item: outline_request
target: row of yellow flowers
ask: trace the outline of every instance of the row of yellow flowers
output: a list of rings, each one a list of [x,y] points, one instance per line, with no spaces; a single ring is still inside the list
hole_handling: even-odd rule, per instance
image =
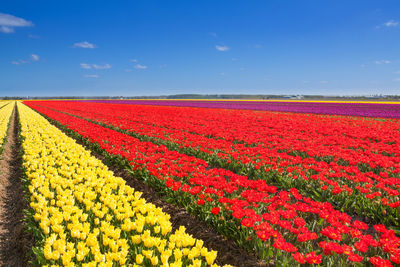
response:
[[[7,137],[7,132],[8,126],[10,119],[14,106],[13,100],[12,102],[1,101],[0,104],[0,151],[2,151],[2,146],[4,142],[6,135]]]
[[[122,178],[116,177],[105,165],[72,139],[68,137],[41,116],[23,104],[18,103],[23,154],[23,165],[29,192],[32,222],[30,227],[38,231],[35,235],[38,240],[34,249],[37,263],[41,265],[88,266],[122,266],[126,265],[165,266],[200,266],[213,265],[217,255],[217,251],[210,251],[204,246],[202,240],[196,239],[186,233],[183,226],[173,232],[170,216],[141,197],[141,193],[128,186]]]

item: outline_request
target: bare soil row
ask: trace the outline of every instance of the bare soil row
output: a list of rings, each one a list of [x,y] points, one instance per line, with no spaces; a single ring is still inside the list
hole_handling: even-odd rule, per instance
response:
[[[0,266],[27,266],[29,261],[30,252],[33,242],[31,235],[24,230],[23,220],[24,216],[23,211],[27,206],[24,195],[23,183],[21,179],[22,176],[20,150],[17,108],[14,109],[9,126],[7,139],[4,145],[4,149],[1,155],[0,164]]]

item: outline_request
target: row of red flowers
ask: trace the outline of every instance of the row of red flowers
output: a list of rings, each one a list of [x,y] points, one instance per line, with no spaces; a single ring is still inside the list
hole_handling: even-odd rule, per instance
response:
[[[202,209],[204,213],[211,212],[215,218],[241,226],[248,232],[248,238],[257,237],[262,242],[261,247],[265,248],[266,244],[271,244],[276,250],[290,253],[297,262],[315,264],[328,261],[333,257],[355,262],[363,262],[368,261],[379,266],[380,262],[389,266],[393,263],[400,263],[400,240],[393,231],[382,225],[375,225],[373,231],[364,223],[353,219],[348,215],[333,208],[331,204],[313,201],[302,195],[294,188],[287,191],[278,191],[276,187],[270,186],[263,180],[251,180],[247,177],[235,174],[227,170],[216,168],[211,168],[202,160],[169,150],[164,146],[157,146],[150,142],[142,142],[135,138],[72,116],[67,115],[34,105],[28,102],[33,108],[73,130],[95,143],[100,144],[102,148],[111,154],[118,155],[129,160],[134,170],[147,170],[152,176],[165,183],[166,187],[171,188],[171,193],[179,193],[183,196],[194,199]]]
[[[379,154],[396,154],[397,158],[400,145],[397,141],[400,136],[398,120],[391,119],[383,121],[367,118],[302,114],[267,112],[258,112],[242,110],[209,109],[164,107],[73,102],[56,103],[46,102],[47,106],[61,107],[84,111],[95,111],[102,115],[108,115],[117,114],[117,117],[125,118],[145,124],[162,126],[171,129],[183,130],[207,136],[220,137],[228,141],[244,141],[248,144],[259,144],[261,139],[264,145],[273,145],[273,149],[286,150],[297,150],[305,152],[311,156],[320,155],[331,155],[355,163],[364,162],[369,164],[374,163],[383,167],[386,162],[400,164],[398,160],[391,162],[391,157],[379,157]],[[277,135],[282,142],[274,142]],[[360,158],[361,152],[364,156]]]
[[[382,205],[396,210],[400,205],[400,187],[399,170],[400,158],[398,153],[400,132],[400,124],[395,120],[381,121],[367,119],[297,114],[279,114],[268,112],[217,110],[186,108],[177,108],[70,102],[35,102],[35,104],[43,105],[149,136],[175,143],[191,148],[197,148],[210,155],[217,152],[220,158],[249,165],[263,172],[273,171],[290,179],[314,180],[321,191],[327,191],[331,194],[352,195],[362,196],[367,199],[375,199],[374,205]],[[360,167],[360,163],[368,164],[375,172],[370,169],[366,171]],[[231,128],[232,120],[236,120],[239,125]],[[299,156],[294,151],[307,153]],[[246,141],[239,144],[234,140]],[[324,161],[328,156],[329,162]],[[378,173],[377,166],[381,169]],[[348,161],[344,165],[343,160]]]

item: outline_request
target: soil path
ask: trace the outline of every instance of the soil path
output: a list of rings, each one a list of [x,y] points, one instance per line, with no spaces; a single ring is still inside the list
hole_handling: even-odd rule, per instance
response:
[[[9,125],[7,141],[4,145],[4,150],[0,157],[0,266],[28,266],[27,249],[30,249],[29,244],[32,244],[27,233],[24,232],[23,223],[23,210],[26,206],[24,198],[23,185],[21,179],[22,175],[21,164],[22,162],[19,153],[20,145],[18,141],[18,133],[17,110],[15,107]]]

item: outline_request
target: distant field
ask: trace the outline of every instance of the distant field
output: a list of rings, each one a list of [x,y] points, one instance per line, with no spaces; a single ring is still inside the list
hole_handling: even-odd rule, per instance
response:
[[[237,109],[252,110],[258,110],[286,112],[322,114],[333,115],[360,116],[386,118],[400,118],[400,103],[394,102],[384,102],[346,101],[312,101],[284,100],[277,101],[263,100],[177,100],[80,100],[87,102],[125,104],[147,105],[166,106],[189,107],[212,108]]]

